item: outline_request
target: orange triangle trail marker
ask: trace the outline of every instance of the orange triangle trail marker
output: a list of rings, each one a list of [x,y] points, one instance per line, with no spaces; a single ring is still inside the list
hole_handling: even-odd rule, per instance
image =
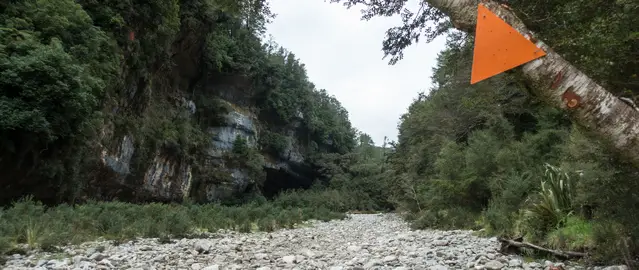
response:
[[[479,4],[478,11],[471,79],[471,84],[473,84],[516,67],[545,55],[546,53],[487,8],[483,4]]]

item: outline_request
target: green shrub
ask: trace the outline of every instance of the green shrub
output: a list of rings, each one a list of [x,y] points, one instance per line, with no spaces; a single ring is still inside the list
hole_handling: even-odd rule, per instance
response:
[[[631,230],[619,223],[610,221],[603,221],[594,224],[593,228],[596,245],[594,250],[592,259],[596,262],[602,263],[604,262],[608,264],[615,263],[625,264],[630,263],[629,268],[634,270],[637,265],[635,260],[634,253],[639,247],[639,242],[630,236],[633,235]]]
[[[564,226],[553,231],[548,234],[546,240],[547,244],[552,248],[559,249],[576,251],[583,250],[590,250],[595,247],[595,237],[593,228],[593,224],[575,216],[567,218]]]
[[[259,230],[263,231],[270,232],[274,231],[276,227],[275,224],[275,223],[272,217],[264,217],[266,218],[261,218],[258,222],[257,227],[258,225]]]
[[[0,237],[0,266],[5,264],[6,259],[5,257],[6,253],[10,250],[11,246],[10,240],[6,237]],[[0,219],[2,216],[2,211],[0,208]]]
[[[574,197],[573,192],[574,185],[570,176],[560,168],[545,163],[546,172],[545,170],[544,179],[541,183],[541,190],[536,198],[532,196],[531,200],[533,200],[528,208],[524,210],[524,217],[529,223],[534,224],[533,228],[541,233],[545,233],[563,226],[569,216],[573,214],[573,206],[572,202]]]
[[[275,132],[265,131],[260,135],[259,142],[263,150],[273,154],[280,155],[284,152],[289,144],[289,138],[281,134]]]
[[[458,228],[475,229],[474,222],[480,216],[476,213],[460,207],[454,207],[452,208],[437,211],[429,210],[425,210],[418,213],[413,217],[415,219],[411,222],[411,226],[416,229],[434,228],[443,229],[454,229]]]

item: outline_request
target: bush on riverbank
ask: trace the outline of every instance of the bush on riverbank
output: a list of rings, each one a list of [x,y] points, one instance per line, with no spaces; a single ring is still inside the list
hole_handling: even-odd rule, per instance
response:
[[[540,103],[538,96],[531,94],[517,73],[504,73],[477,84],[467,85],[471,74],[473,50],[472,36],[449,35],[447,47],[440,55],[432,77],[435,86],[428,92],[419,94],[400,121],[398,140],[389,159],[391,194],[399,210],[406,213],[415,228],[464,229],[483,229],[486,235],[514,238],[523,237],[524,241],[555,248],[588,251],[594,261],[606,264],[625,264],[639,268],[639,228],[636,224],[637,216],[635,209],[639,203],[639,175],[636,167],[623,156],[609,148],[604,141],[590,133],[588,129],[572,123],[566,112]],[[565,1],[570,8],[584,8],[583,1]],[[608,36],[609,40],[616,40],[615,34],[607,32],[597,36]],[[556,12],[556,19],[563,19],[564,12]],[[629,34],[629,27],[616,34]],[[600,55],[590,55],[588,59],[600,59]],[[632,9],[627,9],[622,16],[629,16]],[[584,30],[583,35],[591,34],[590,30]],[[582,48],[589,48],[586,42]]]

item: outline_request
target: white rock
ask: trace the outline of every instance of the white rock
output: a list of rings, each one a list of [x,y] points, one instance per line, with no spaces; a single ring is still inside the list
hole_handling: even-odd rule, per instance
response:
[[[500,262],[495,260],[492,260],[488,262],[483,266],[487,269],[495,270],[502,269],[504,266],[504,264]]]
[[[219,265],[215,264],[217,265],[211,265],[206,267],[200,270],[218,270],[220,269]]]
[[[367,262],[364,266],[365,269],[371,268],[378,265],[381,265],[381,262],[379,260],[373,259],[375,260],[371,260]]]
[[[302,254],[308,258],[312,258],[310,259],[317,257],[317,254],[312,251],[309,249],[303,249],[302,252]]]
[[[509,267],[518,267],[522,266],[522,261],[518,259],[511,259],[508,263]]]
[[[619,265],[615,266],[609,266],[602,269],[603,270],[627,270],[628,268],[627,266],[623,265]]]
[[[282,257],[282,261],[288,264],[292,264],[296,262],[296,257],[291,255],[287,256]]]
[[[211,247],[211,246],[210,242],[203,240],[202,240],[194,243],[194,249],[199,253],[207,253],[210,251]]]
[[[254,255],[255,258],[259,260],[263,260],[268,259],[269,255],[265,253],[258,253]]]

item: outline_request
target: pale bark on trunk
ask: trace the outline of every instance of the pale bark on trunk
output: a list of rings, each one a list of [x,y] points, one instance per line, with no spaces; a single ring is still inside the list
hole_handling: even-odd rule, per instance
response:
[[[613,95],[597,83],[575,67],[541,41],[532,39],[536,45],[544,50],[547,55],[518,67],[531,90],[547,104],[567,111],[572,121],[598,136],[633,163],[639,166],[639,111]],[[440,10],[449,17],[457,29],[467,32],[474,32],[476,23],[479,0],[426,0],[430,5]],[[524,24],[512,11],[493,1],[480,1],[484,5],[523,35],[530,38],[531,33]],[[577,105],[568,107],[568,102],[572,99],[577,99]]]

